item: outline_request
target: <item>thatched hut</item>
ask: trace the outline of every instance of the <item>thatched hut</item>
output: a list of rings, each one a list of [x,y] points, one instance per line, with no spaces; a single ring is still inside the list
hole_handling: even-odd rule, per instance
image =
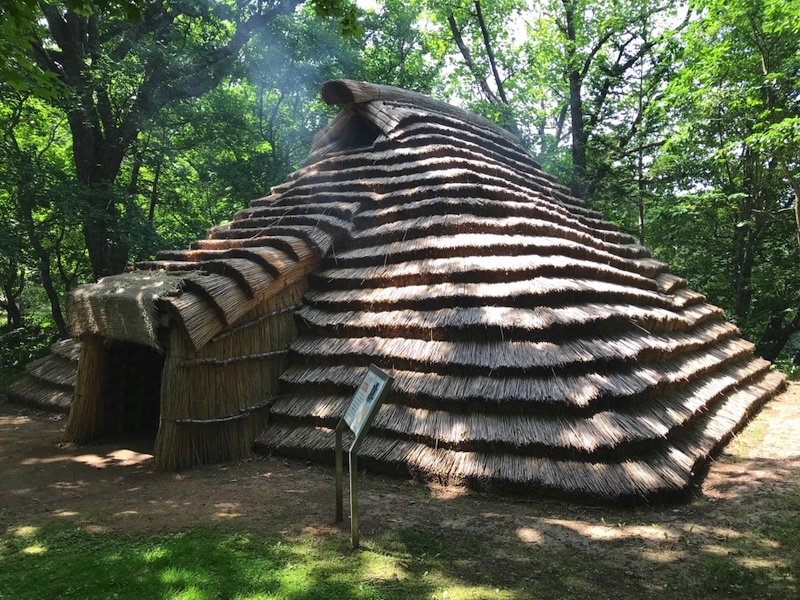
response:
[[[723,317],[722,313],[626,235],[543,172],[512,135],[480,117],[409,91],[351,81],[332,81],[323,86],[323,99],[344,106],[332,123],[317,135],[308,160],[286,182],[185,251],[165,252],[129,273],[81,288],[70,297],[69,314],[74,333],[83,342],[67,436],[80,442],[132,417],[158,419],[157,462],[167,469],[243,455],[254,441],[258,451],[327,460],[333,454],[333,429],[370,362],[393,374],[396,383],[360,453],[367,464],[436,479],[608,498],[653,496],[683,491],[695,481],[703,464],[784,382]],[[160,378],[159,391],[132,389]]]

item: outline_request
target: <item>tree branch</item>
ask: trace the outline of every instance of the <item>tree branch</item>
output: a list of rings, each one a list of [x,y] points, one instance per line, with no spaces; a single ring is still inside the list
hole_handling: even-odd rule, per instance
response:
[[[491,44],[490,37],[483,15],[481,7],[480,0],[476,0],[475,5],[479,24],[482,34],[484,44],[487,54],[500,99],[505,104],[509,104],[497,66],[495,56]]]
[[[496,105],[501,102],[488,85],[484,78],[479,75],[477,67],[468,48],[464,42],[452,12],[448,17],[448,21],[455,41],[469,70],[491,103]]]

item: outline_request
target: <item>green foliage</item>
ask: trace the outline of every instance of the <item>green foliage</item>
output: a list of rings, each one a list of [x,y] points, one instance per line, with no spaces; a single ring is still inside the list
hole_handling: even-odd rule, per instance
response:
[[[47,354],[50,346],[58,336],[54,328],[49,328],[33,325],[9,330],[0,329],[0,394],[4,391],[7,386],[23,372],[26,364]]]
[[[364,33],[364,29],[359,20],[358,10],[355,4],[346,0],[310,0],[310,4],[313,8],[316,14],[321,17],[333,17],[337,23],[341,34],[346,37],[359,36]]]
[[[651,171],[661,198],[651,213],[653,230],[661,255],[673,259],[695,285],[708,294],[711,301],[724,307],[750,337],[758,341],[770,321],[799,306],[797,231],[792,212],[794,199],[788,180],[800,167],[798,144],[800,37],[796,36],[800,2],[707,1],[698,6],[702,11],[684,35],[683,68],[672,80],[659,108],[671,121],[666,144],[656,156]]]
[[[440,78],[444,57],[439,40],[423,29],[420,19],[424,12],[423,0],[385,0],[379,12],[368,12],[362,19],[365,29],[363,40],[363,53],[353,76],[361,79],[395,86],[431,95],[438,95],[444,92]]]

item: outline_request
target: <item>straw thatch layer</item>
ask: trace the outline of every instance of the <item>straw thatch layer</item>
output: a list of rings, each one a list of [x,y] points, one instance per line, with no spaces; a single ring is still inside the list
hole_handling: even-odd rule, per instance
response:
[[[10,385],[6,391],[8,399],[14,403],[26,405],[39,409],[60,412],[68,412],[73,399],[77,368],[81,345],[77,340],[69,339],[56,342],[51,346],[49,355],[26,365],[24,376]]]
[[[431,478],[609,498],[664,495],[688,488],[698,465],[758,406],[782,387],[782,377],[771,372],[722,314],[627,235],[586,207],[542,172],[513,138],[411,95],[341,80],[331,85],[329,99],[352,102],[316,140],[308,163],[257,205],[263,207],[358,205],[351,218],[354,227],[312,276],[300,315],[304,332],[293,344],[268,426],[256,443],[260,450],[311,457],[330,456],[332,431],[371,362],[393,374],[395,385],[361,451],[373,466],[416,472]]]
[[[161,299],[176,293],[180,289],[181,279],[166,273],[136,272],[122,275],[107,277],[89,286],[81,286],[67,296],[67,312],[72,336],[76,338],[89,335],[100,335],[108,338],[136,343],[156,348],[160,347],[157,332],[159,325],[156,303]]]
[[[72,403],[74,392],[73,388],[63,388],[52,385],[47,382],[28,376],[24,376],[9,386],[6,391],[7,398],[10,402],[22,405],[30,406],[37,409],[58,412],[68,412]]]
[[[722,319],[722,309],[706,304],[694,305],[679,311],[625,304],[586,303],[562,307],[537,306],[529,309],[504,306],[491,306],[448,308],[433,310],[340,311],[335,313],[309,306],[301,307],[298,313],[310,333],[341,337],[399,337],[404,336],[432,340],[469,339],[518,341],[523,340],[566,339],[582,333],[599,335],[640,328],[655,332],[670,332],[683,331],[711,320]]]
[[[474,410],[459,412],[412,407],[394,403],[382,407],[373,425],[376,431],[454,449],[480,451],[503,448],[507,451],[532,454],[545,452],[549,455],[579,453],[597,456],[601,450],[623,456],[631,451],[629,445],[642,442],[657,442],[693,419],[697,414],[743,383],[766,376],[769,363],[744,356],[742,360],[721,368],[702,380],[667,393],[643,397],[639,402],[618,410],[603,410],[594,414],[572,417],[561,414],[522,415],[515,413],[481,412]],[[307,415],[313,417],[315,423],[333,428],[351,398],[345,395],[313,397],[281,397],[272,407],[272,415],[302,418]]]
[[[484,486],[509,486],[530,493],[539,491],[558,494],[590,496],[600,499],[646,497],[683,492],[694,482],[698,464],[733,433],[761,402],[779,392],[785,384],[784,378],[777,373],[768,373],[765,377],[734,392],[716,407],[700,416],[683,438],[674,441],[668,440],[662,448],[624,461],[583,461],[499,452],[468,452],[375,434],[369,436],[361,447],[360,454],[368,466],[389,470],[401,469],[446,483],[464,482]],[[273,450],[278,447],[291,454],[319,460],[331,460],[334,438],[332,429],[294,425],[270,427],[256,442],[256,447],[262,451]],[[688,444],[686,439],[695,439],[696,443]]]
[[[531,279],[498,283],[439,283],[427,285],[387,286],[380,288],[317,291],[309,294],[308,301],[312,306],[334,311],[347,310],[400,310],[404,309],[435,310],[453,307],[478,307],[488,305],[499,305],[519,308],[554,307],[571,303],[626,303],[663,308],[682,308],[691,301],[696,300],[694,296],[668,296],[645,290],[595,280],[549,277],[538,277]]]
[[[315,287],[323,289],[351,289],[355,287],[394,287],[420,285],[432,285],[440,282],[445,278],[452,283],[482,283],[500,280],[505,282],[547,277],[595,278],[612,283],[653,291],[660,287],[653,279],[640,276],[623,270],[589,261],[556,255],[542,256],[517,256],[512,262],[506,256],[479,256],[414,260],[392,265],[373,265],[361,267],[327,269],[316,273],[312,276]]]
[[[570,258],[588,260],[622,270],[652,278],[666,269],[666,265],[650,258],[630,259],[554,237],[526,235],[479,233],[461,233],[452,235],[409,239],[361,248],[352,248],[329,255],[322,263],[326,268],[349,267],[364,267],[373,264],[376,254],[383,258],[383,264],[393,264],[417,260],[483,256],[540,256],[557,255]]]

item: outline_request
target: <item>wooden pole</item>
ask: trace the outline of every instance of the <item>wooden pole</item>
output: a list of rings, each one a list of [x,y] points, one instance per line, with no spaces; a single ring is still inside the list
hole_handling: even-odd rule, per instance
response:
[[[336,522],[340,523],[344,520],[343,511],[343,464],[342,432],[344,424],[341,420],[335,431],[336,435],[335,451],[336,469],[335,473],[336,485]]]
[[[353,548],[358,548],[360,543],[358,508],[358,489],[357,466],[357,452],[351,450],[349,453],[350,489],[351,532],[351,542]]]

